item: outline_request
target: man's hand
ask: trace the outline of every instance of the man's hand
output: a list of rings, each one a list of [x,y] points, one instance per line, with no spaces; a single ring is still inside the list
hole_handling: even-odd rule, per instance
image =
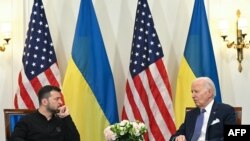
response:
[[[176,141],[186,141],[186,139],[184,135],[180,135],[176,137],[175,140]]]
[[[69,115],[69,111],[68,107],[66,107],[65,105],[60,107],[57,109],[61,112],[57,113],[57,115],[58,117],[63,118]]]

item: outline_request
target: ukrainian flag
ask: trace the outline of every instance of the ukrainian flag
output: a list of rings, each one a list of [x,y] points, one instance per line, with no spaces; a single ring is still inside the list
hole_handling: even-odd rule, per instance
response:
[[[80,6],[74,39],[71,57],[73,57],[69,59],[68,65],[65,76],[63,85],[63,89],[64,99],[66,104],[69,108],[71,115],[76,125],[81,137],[81,141],[101,141],[105,140],[103,130],[109,125],[115,123],[119,121],[118,115],[116,97],[114,83],[112,74],[107,56],[101,34],[96,16],[93,5],[91,0],[82,0]]]
[[[221,98],[219,82],[216,65],[210,33],[204,4],[204,0],[195,0],[193,12],[191,22],[187,39],[183,58],[182,58],[177,79],[176,94],[174,102],[174,106],[176,122],[176,127],[179,127],[184,120],[186,107],[191,107],[195,106],[195,105],[192,99],[191,92],[191,84],[194,79],[198,77],[205,76],[209,77],[214,81],[216,89],[216,96],[215,100],[218,102],[221,102]]]

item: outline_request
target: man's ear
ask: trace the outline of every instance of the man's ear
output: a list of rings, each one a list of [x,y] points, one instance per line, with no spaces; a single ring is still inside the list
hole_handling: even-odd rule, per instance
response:
[[[45,97],[43,100],[42,98],[42,105],[47,105],[48,101]]]
[[[209,89],[209,92],[213,98],[213,89]]]

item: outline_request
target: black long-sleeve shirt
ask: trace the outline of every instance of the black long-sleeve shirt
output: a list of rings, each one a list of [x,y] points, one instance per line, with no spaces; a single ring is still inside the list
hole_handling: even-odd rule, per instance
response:
[[[54,116],[49,120],[45,119],[47,118],[41,114],[38,111],[36,112],[26,116],[19,121],[16,125],[14,131],[11,135],[10,141],[80,141],[80,136],[72,119],[70,115],[64,118],[61,118]]]

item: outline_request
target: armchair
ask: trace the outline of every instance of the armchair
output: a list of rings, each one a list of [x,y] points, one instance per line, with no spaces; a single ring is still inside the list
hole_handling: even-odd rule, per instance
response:
[[[234,108],[236,115],[236,121],[237,125],[241,125],[242,121],[242,107],[234,107]],[[195,108],[193,107],[186,107],[186,112],[187,112],[191,110]]]
[[[24,115],[34,112],[36,110],[24,109],[4,109],[4,114],[5,124],[6,140],[7,141],[9,140],[10,136],[14,129],[15,125]]]

